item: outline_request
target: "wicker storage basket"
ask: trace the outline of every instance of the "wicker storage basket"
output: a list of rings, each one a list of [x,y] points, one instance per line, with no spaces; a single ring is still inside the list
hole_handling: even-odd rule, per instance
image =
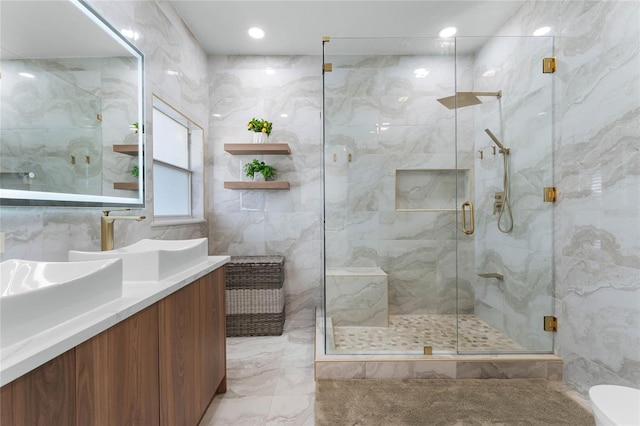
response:
[[[282,334],[285,317],[284,288],[284,256],[232,256],[230,261],[226,266],[226,320],[227,324],[226,333],[227,337],[238,336],[249,336],[278,335]]]

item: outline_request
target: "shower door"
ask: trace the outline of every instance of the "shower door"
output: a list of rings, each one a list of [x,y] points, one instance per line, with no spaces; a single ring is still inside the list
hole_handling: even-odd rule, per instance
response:
[[[456,206],[463,200],[455,198],[457,188],[468,189],[468,170],[461,175],[456,171],[455,112],[442,107],[436,100],[455,91],[455,45],[453,40],[423,38],[365,39],[333,38],[324,44],[324,62],[332,65],[324,73],[324,103],[325,301],[326,353],[385,354],[423,354],[426,348],[434,353],[456,353],[456,311],[462,302],[467,310],[473,309],[472,299],[456,302]]]
[[[473,308],[471,312],[458,311],[458,353],[547,353],[553,351],[553,333],[543,329],[544,316],[553,316],[552,203],[543,201],[544,187],[553,187],[552,158],[553,129],[552,125],[553,73],[543,73],[543,58],[553,57],[553,39],[549,37],[502,37],[472,38],[458,37],[456,41],[456,93],[477,93],[480,103],[468,106],[458,105],[456,119],[458,167],[471,170],[474,189],[468,200],[474,207],[474,233],[467,236],[463,231],[463,217],[468,224],[470,212],[460,212],[458,220],[458,286],[460,299],[473,296]]]
[[[552,74],[542,74],[542,58],[553,56],[552,39],[535,37],[447,38],[334,38],[324,43],[323,103],[324,111],[324,249],[325,273],[324,302],[325,350],[327,354],[392,354],[527,353],[552,351],[552,333],[541,330],[544,316],[552,315],[552,204],[542,202],[543,187],[552,186]],[[511,216],[500,207],[494,215],[495,194],[504,193],[504,165],[510,169],[508,197]],[[497,219],[502,210],[502,230],[497,229]]]

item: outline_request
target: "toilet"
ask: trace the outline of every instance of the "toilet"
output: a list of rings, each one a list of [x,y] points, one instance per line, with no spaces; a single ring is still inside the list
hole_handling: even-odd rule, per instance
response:
[[[596,426],[640,426],[640,389],[614,385],[597,385],[590,388],[589,393],[592,408]]]

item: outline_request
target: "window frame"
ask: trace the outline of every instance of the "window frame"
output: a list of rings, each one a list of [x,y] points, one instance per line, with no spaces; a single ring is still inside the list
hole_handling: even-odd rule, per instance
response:
[[[204,197],[195,197],[193,192],[201,188],[203,195],[205,190],[204,174],[205,170],[204,153],[204,128],[192,120],[165,100],[154,93],[152,107],[152,117],[157,112],[185,127],[187,131],[187,148],[188,169],[151,156],[152,166],[155,175],[155,164],[184,173],[188,178],[189,185],[188,198],[188,214],[183,215],[163,214],[157,214],[155,201],[157,189],[155,179],[151,179],[152,191],[154,196],[152,204],[153,216],[152,226],[163,226],[206,222],[204,215],[205,208]],[[157,135],[152,132],[154,145],[158,142]],[[196,130],[199,136],[193,137]]]

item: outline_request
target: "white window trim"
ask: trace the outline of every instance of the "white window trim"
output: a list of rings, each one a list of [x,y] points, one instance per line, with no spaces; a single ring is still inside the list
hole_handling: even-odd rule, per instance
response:
[[[189,207],[190,215],[155,215],[155,205],[151,203],[153,213],[151,227],[161,227],[175,225],[182,225],[206,223],[205,212],[205,205],[204,197],[200,197],[199,205],[194,206],[194,180],[197,179],[200,183],[203,193],[205,193],[205,183],[204,179],[205,167],[204,155],[205,151],[204,142],[204,128],[179,111],[166,101],[160,97],[154,94],[153,97],[153,108],[172,119],[185,126],[188,130],[189,170],[161,160],[152,159],[152,169],[155,164],[161,164],[168,167],[189,173],[189,181],[191,190],[189,194]],[[194,129],[199,130],[202,137],[195,142],[201,144],[199,150],[203,154],[197,157],[196,162],[200,162],[199,166],[194,164],[194,158],[192,134]]]

